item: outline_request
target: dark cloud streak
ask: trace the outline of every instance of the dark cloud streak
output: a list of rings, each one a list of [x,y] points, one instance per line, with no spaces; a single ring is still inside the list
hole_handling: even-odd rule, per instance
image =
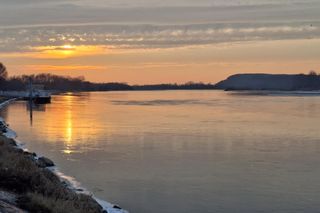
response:
[[[54,24],[64,24],[95,23],[99,22],[110,23],[138,23],[161,24],[174,23],[178,24],[195,23],[232,22],[236,21],[241,22],[277,22],[295,20],[320,20],[320,2],[311,4],[309,3],[301,4],[303,3],[288,5],[267,5],[231,6],[197,7],[193,6],[165,7],[155,7],[151,8],[147,7],[125,8],[96,7],[76,4],[77,1],[58,1],[52,5],[44,4],[36,4],[31,7],[0,7],[0,26]],[[27,0],[31,2],[39,0]]]

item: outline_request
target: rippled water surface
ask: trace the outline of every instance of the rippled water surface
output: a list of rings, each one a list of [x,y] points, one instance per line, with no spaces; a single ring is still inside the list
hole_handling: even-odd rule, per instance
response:
[[[274,96],[238,95],[230,93],[213,91],[161,91],[157,92],[113,92],[91,93],[72,93],[53,97],[52,104],[34,108],[32,122],[25,102],[15,102],[3,110],[1,114],[18,134],[18,139],[24,142],[28,149],[47,156],[54,160],[62,172],[75,177],[87,188],[101,198],[118,204],[132,213],[142,213],[157,212],[162,213],[229,212],[317,212],[320,208],[320,130],[320,96]]]

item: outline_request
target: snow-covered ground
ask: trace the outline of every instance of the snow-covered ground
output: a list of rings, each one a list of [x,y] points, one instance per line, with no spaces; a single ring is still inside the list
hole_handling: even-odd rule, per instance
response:
[[[130,213],[127,211],[122,209],[114,208],[114,205],[109,203],[110,202],[107,202],[103,200],[97,199],[99,198],[94,197],[95,200],[101,205],[103,209],[107,211],[109,213]]]
[[[8,138],[13,139],[15,139],[17,136],[16,132],[12,130],[9,128],[7,128],[7,132],[2,134]]]
[[[91,196],[99,203],[101,207],[109,213],[129,213],[129,212],[123,209],[121,209],[116,205],[100,199],[96,197],[89,191],[82,186],[81,187],[81,183],[79,182],[74,178],[70,176],[68,176],[63,173],[56,167],[51,167],[50,170],[54,172],[62,181],[66,182],[69,188],[77,192],[78,193],[83,193]]]
[[[15,139],[17,136],[16,132],[11,129],[7,127],[6,130],[8,131],[2,134],[8,138],[13,139]],[[16,100],[16,98],[12,98],[14,99],[10,99],[1,103],[0,104],[0,109],[1,109],[6,106],[12,102]],[[3,118],[1,116],[0,118],[0,123],[2,123],[2,124],[7,126],[7,125]]]
[[[0,109],[1,109],[12,102],[16,100],[16,98],[11,98],[13,99],[10,99],[1,103],[0,104]],[[3,120],[3,119],[2,118],[2,120]]]

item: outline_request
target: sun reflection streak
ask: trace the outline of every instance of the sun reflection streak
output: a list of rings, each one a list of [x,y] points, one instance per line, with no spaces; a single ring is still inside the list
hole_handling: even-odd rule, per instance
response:
[[[71,108],[73,100],[72,101],[73,97],[69,94],[66,94],[68,95],[64,96],[64,100],[67,106],[65,122],[64,135],[66,145],[64,151],[63,149],[63,153],[67,154],[71,154],[72,152],[73,134],[73,123],[72,108]]]
[[[70,110],[67,111],[66,126],[65,137],[67,142],[70,143],[71,143],[72,139],[73,128],[72,119],[72,115]]]

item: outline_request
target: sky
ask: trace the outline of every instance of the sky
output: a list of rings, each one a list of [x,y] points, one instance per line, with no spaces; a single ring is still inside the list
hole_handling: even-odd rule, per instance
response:
[[[0,0],[0,61],[6,65],[10,75],[41,73],[51,73],[60,75],[83,76],[88,80],[96,82],[125,82],[131,84],[179,83],[192,81],[199,82],[214,83],[236,73],[306,73],[311,70],[320,71],[320,0],[154,0]]]

